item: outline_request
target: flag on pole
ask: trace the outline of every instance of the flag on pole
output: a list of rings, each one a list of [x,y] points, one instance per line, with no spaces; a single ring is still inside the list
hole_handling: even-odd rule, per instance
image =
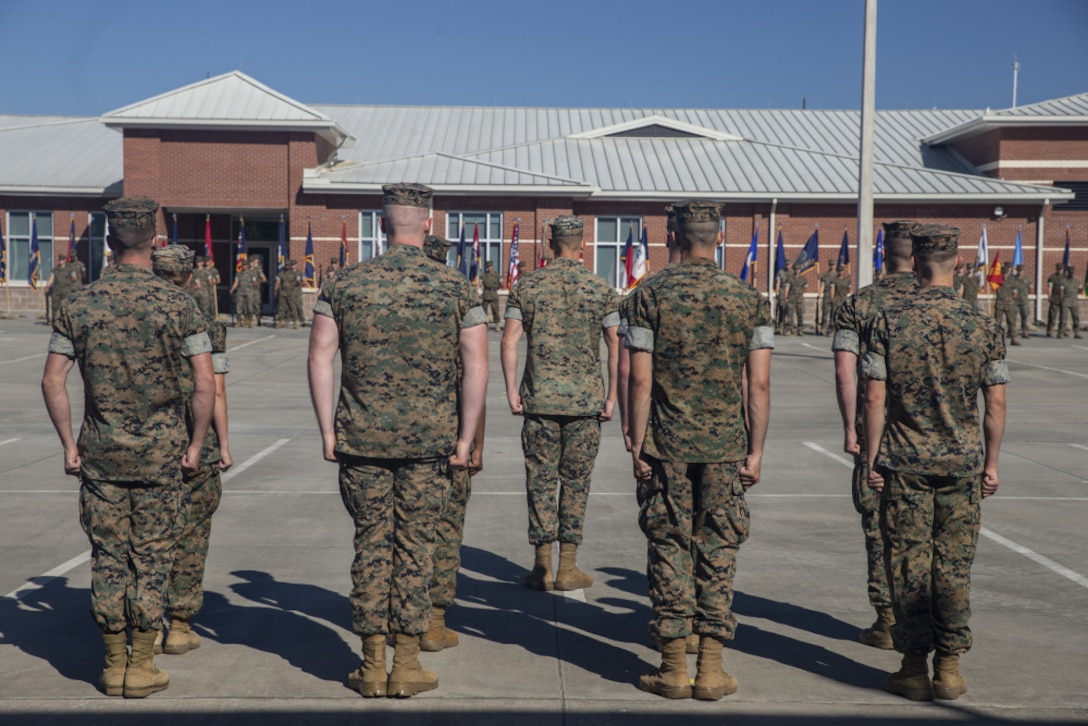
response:
[[[213,254],[213,243],[210,214],[206,215],[206,220],[204,240],[204,256],[213,261],[214,263]]]
[[[629,225],[629,229],[621,259],[624,263],[624,278],[622,287],[629,288],[633,282],[633,225]]]
[[[812,268],[817,266],[819,261],[818,232],[817,228],[812,234],[794,263],[798,268],[798,274],[804,274]]]
[[[235,267],[235,272],[241,272],[244,268],[248,258],[246,246],[244,218],[240,218],[240,223],[237,244]]]
[[[70,232],[67,259],[70,262],[78,257],[77,245],[75,232],[74,215],[72,215],[70,219]]]
[[[996,290],[1002,285],[1004,276],[1001,264],[999,260],[1000,252],[996,252],[992,266],[991,264],[989,275],[986,277],[992,290]]]
[[[339,263],[341,270],[348,265],[348,250],[347,235],[346,218],[342,222],[341,241]]]
[[[6,247],[3,234],[2,226],[0,226],[0,284],[6,284],[7,280],[7,270]]]
[[[646,277],[649,271],[648,260],[648,244],[647,231],[645,226],[643,226],[641,239],[634,251],[634,261],[632,265],[632,273],[633,281],[630,287],[634,288]]]
[[[981,234],[975,261],[975,275],[978,281],[978,286],[984,289],[986,282],[986,270],[989,265],[987,231],[984,224]]]
[[[312,236],[311,222],[307,221],[307,236],[305,248],[304,263],[304,285],[311,289],[316,287],[316,280],[314,258],[314,250]]]
[[[1012,263],[1014,267],[1023,266],[1023,261],[1022,234],[1021,228],[1018,227]]]
[[[755,283],[755,271],[758,254],[758,226],[754,232],[753,237],[742,268],[740,276],[741,281],[754,285]]]
[[[510,257],[507,279],[507,289],[511,289],[518,280],[519,274],[518,265],[520,261],[519,254],[519,223],[515,222],[512,233]]]
[[[173,212],[172,217],[172,237],[169,244],[176,245],[179,243],[178,227],[177,214]],[[74,237],[74,221],[73,223],[73,239]]]
[[[885,254],[883,229],[879,229],[873,253],[873,267],[876,272],[880,272],[883,270],[883,266]]]
[[[28,283],[33,290],[37,290],[37,286],[40,279],[41,269],[40,251],[36,220],[36,214],[31,213],[31,235],[28,265]]]
[[[548,225],[546,220],[542,223],[541,246],[540,258],[536,263],[536,270],[546,266],[547,236],[547,229]]]
[[[467,277],[469,277],[469,262],[467,256],[468,251],[466,244],[463,221],[461,222],[457,256],[457,267],[460,272]]]
[[[472,243],[472,252],[469,278],[474,285],[478,283],[480,268],[481,250],[479,237],[478,222],[474,223],[474,231]]]
[[[781,228],[777,237],[775,271],[776,277],[778,273],[787,268],[788,264],[786,258],[784,247],[783,236]]]
[[[278,248],[277,268],[279,272],[284,272],[286,260],[288,253],[287,248],[285,224],[284,216],[281,213],[278,228]]]
[[[1063,265],[1067,268],[1070,264],[1070,243],[1069,230],[1067,225],[1065,236],[1065,244],[1063,258]]]
[[[850,263],[848,231],[844,230],[842,241],[837,261],[837,266],[848,267]]]

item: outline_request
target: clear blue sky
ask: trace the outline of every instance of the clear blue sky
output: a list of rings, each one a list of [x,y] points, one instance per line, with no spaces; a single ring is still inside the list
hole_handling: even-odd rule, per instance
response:
[[[800,108],[855,108],[859,106],[864,0],[537,0],[399,0],[310,0],[306,2],[279,0],[0,0],[0,114],[98,115],[205,78],[237,69],[303,103],[643,107]],[[879,108],[1004,108],[1011,105],[1013,55],[1020,60],[1019,105],[1088,91],[1088,3],[1084,0],[878,0],[877,104]]]

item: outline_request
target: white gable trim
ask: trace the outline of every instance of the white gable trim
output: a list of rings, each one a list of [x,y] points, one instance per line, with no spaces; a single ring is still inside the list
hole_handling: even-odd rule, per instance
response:
[[[742,137],[654,114],[629,121],[593,130],[572,134],[566,137],[570,139],[590,139],[607,137],[614,134],[650,126],[660,126],[706,138],[723,141],[743,141]]]

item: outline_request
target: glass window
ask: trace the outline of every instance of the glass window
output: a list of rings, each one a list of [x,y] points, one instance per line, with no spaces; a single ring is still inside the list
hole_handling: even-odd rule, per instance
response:
[[[502,253],[503,239],[502,235],[503,225],[502,214],[497,212],[450,212],[447,216],[447,240],[459,243],[463,224],[466,248],[471,248],[474,232],[478,230],[481,253],[484,262],[491,261],[496,271],[503,274]],[[457,244],[450,248],[447,263],[451,266],[456,266],[457,254]],[[478,271],[483,272],[482,264]]]
[[[595,271],[604,278],[617,290],[624,289],[626,285],[626,272],[623,268],[622,255],[629,235],[634,246],[641,240],[641,217],[596,217],[595,248]]]
[[[380,227],[381,211],[360,211],[360,231],[358,247],[358,261],[366,260],[379,255],[385,250],[387,245],[386,238]]]
[[[11,211],[8,218],[8,282],[28,284],[28,265],[31,242],[32,218],[36,224],[40,263],[38,281],[43,288],[52,272],[54,259],[53,232],[53,215],[49,212]]]

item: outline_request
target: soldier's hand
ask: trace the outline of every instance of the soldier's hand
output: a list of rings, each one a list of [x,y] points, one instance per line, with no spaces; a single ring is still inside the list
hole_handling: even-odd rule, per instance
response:
[[[873,490],[877,492],[882,492],[884,485],[884,478],[875,468],[870,466],[867,477],[868,486]]]
[[[860,444],[859,444],[856,430],[852,428],[845,432],[844,437],[844,444],[843,449],[845,453],[856,455],[860,453]]]
[[[982,493],[982,497],[986,498],[996,493],[999,487],[999,481],[998,474],[996,469],[986,469],[983,474],[981,487]]]
[[[622,433],[625,447],[629,453],[632,449],[632,441],[629,430],[625,427]]]
[[[65,449],[64,454],[64,470],[67,475],[78,476],[81,474],[81,459],[77,448],[72,448],[71,450]]]
[[[604,422],[612,420],[615,403],[615,399],[610,399],[605,402],[604,408],[600,413],[598,417],[600,421]]]
[[[524,414],[522,402],[520,395],[515,393],[511,394],[508,393],[508,402],[512,415],[522,415]]]
[[[180,466],[183,473],[192,475],[199,469],[200,463],[201,446],[198,442],[197,444],[191,444],[187,449],[181,460]]]
[[[473,476],[480,472],[483,468],[482,457],[482,449],[477,448],[472,451],[469,458],[468,469],[470,476]]]
[[[636,479],[641,480],[646,480],[651,478],[652,472],[652,468],[649,463],[641,458],[641,446],[631,449],[633,460],[633,472]]]
[[[461,470],[469,468],[470,462],[472,442],[470,438],[465,440],[459,439],[456,444],[455,453],[449,457],[449,464],[452,468]]]
[[[217,466],[222,473],[226,471],[233,465],[233,460],[228,447],[220,447],[220,453],[221,459]]]
[[[749,454],[746,458],[739,471],[739,475],[743,488],[746,490],[758,483],[759,483],[761,475],[761,455]]]
[[[335,449],[336,442],[335,439],[335,435],[330,435],[327,437],[323,438],[323,458],[327,461],[334,462],[338,461]]]

